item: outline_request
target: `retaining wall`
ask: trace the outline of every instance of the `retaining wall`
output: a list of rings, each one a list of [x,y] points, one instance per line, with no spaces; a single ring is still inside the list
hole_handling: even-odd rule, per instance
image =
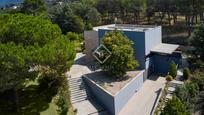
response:
[[[88,84],[89,87],[92,92],[96,97],[101,104],[109,111],[111,115],[118,115],[119,113],[122,109],[127,103],[132,96],[139,90],[142,85],[144,81],[144,75],[145,71],[143,70],[127,84],[117,93],[114,95],[110,93],[97,84],[92,80],[89,78],[85,76],[83,76],[84,81]]]
[[[115,110],[114,101],[114,96],[110,94],[110,93],[105,90],[100,86],[93,81],[89,78],[85,76],[83,76],[84,81],[86,82],[91,91],[94,95],[95,97],[100,103],[101,104],[111,113],[109,114],[115,115],[115,111],[113,110]]]

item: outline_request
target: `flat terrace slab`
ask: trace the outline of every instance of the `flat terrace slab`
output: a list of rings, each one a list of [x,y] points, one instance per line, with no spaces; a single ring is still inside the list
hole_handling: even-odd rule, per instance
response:
[[[142,71],[131,71],[127,72],[127,73],[124,77],[120,78],[117,78],[113,77],[106,73],[102,71],[100,71],[92,73],[85,75],[92,80],[97,84],[104,88],[106,90],[113,95],[114,95],[118,92],[127,84]]]
[[[152,47],[151,52],[159,53],[170,54],[172,54],[175,50],[176,52],[176,49],[180,46],[178,45],[169,44],[163,43],[161,43],[159,44],[153,48]]]

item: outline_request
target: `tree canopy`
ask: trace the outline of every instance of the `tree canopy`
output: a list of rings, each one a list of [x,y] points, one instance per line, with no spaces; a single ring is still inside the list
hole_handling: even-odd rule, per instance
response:
[[[127,70],[132,70],[136,68],[139,64],[138,63],[136,59],[135,61],[134,54],[134,49],[132,48],[133,42],[129,40],[126,36],[121,33],[117,31],[112,31],[114,32],[110,32],[105,35],[102,41],[103,46],[104,45],[110,50],[111,54],[111,55],[102,65],[104,69],[105,70],[109,71],[112,75],[116,77],[120,77],[124,75],[125,74]]]
[[[198,93],[199,95],[199,85],[198,87],[197,83],[191,82],[187,82],[182,86],[178,87],[175,92],[176,96],[186,105],[188,109],[192,112],[195,110],[195,104],[197,100],[197,98],[196,100]]]
[[[13,43],[9,43],[7,44],[0,44],[0,82],[1,80],[0,87],[0,91],[3,91],[14,88],[15,87],[19,87],[20,84],[27,78],[31,77],[31,75],[28,71],[30,67],[25,63],[28,63],[28,60],[29,56],[27,55],[28,53],[24,48],[22,45],[17,45],[17,46]]]
[[[195,54],[198,56],[199,55],[201,59],[204,59],[204,24],[203,23],[199,25],[197,29],[196,29],[192,38],[191,43],[196,49]]]
[[[44,2],[44,0],[24,0],[23,4],[22,5],[21,12],[26,14],[35,15],[33,16],[42,15],[44,13],[45,15],[46,11],[46,6]]]
[[[200,90],[203,90],[204,88],[204,73],[202,72],[197,72],[191,76],[190,80],[198,84]]]
[[[42,45],[57,38],[61,36],[61,31],[59,27],[59,26],[53,24],[48,20],[43,19],[39,17],[37,17],[21,14],[12,14],[14,15],[6,14],[1,14],[0,17],[0,27],[1,25],[0,34],[0,41],[3,43],[11,42],[12,41],[18,44],[19,43],[26,45],[32,45],[37,44]]]
[[[74,32],[79,33],[83,32],[85,24],[84,26],[84,24],[83,20],[78,16],[74,14],[72,9],[71,9],[70,5],[67,4],[63,6],[60,6],[60,8],[56,7],[57,9],[53,11],[51,11],[52,13],[51,12],[52,16],[51,19],[52,19],[54,23],[58,24],[62,30],[63,34],[66,34],[68,32]]]
[[[51,23],[50,21],[41,19],[41,18],[29,16],[21,14],[0,14],[0,25],[4,28],[0,30],[0,60],[0,75],[1,83],[0,87],[1,91],[3,91],[12,88],[17,88],[23,85],[24,82],[29,79],[35,79],[37,76],[37,74],[42,72],[49,75],[51,73],[56,77],[61,77],[67,69],[69,69],[72,63],[75,56],[75,52],[73,43],[72,43],[61,34],[61,30],[58,26]]]
[[[180,99],[175,96],[173,96],[173,98],[166,103],[166,105],[161,113],[161,115],[190,115],[187,110],[185,106],[180,100],[178,100]]]

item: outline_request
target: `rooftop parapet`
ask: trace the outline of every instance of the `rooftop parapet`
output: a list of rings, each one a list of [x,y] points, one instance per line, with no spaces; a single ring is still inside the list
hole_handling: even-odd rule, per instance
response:
[[[107,25],[95,27],[94,26],[93,30],[98,31],[100,29],[113,30],[117,29],[115,30],[131,31],[143,32],[149,30],[151,30],[159,26],[153,25],[141,25],[127,24],[109,24],[111,25]]]

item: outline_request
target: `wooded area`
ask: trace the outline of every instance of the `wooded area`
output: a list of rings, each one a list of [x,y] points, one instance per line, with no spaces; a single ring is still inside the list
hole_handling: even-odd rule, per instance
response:
[[[54,104],[60,108],[51,109],[59,114],[66,115],[71,107],[69,100],[69,95],[67,83],[64,73],[70,68],[74,60],[76,44],[80,44],[83,40],[82,34],[84,30],[89,30],[95,26],[114,23],[121,24],[140,24],[161,25],[163,29],[163,41],[169,43],[177,43],[181,45],[190,45],[195,46],[198,50],[189,54],[193,58],[188,60],[191,64],[189,69],[192,73],[191,77],[186,79],[197,83],[199,87],[203,88],[203,74],[193,75],[195,73],[199,72],[203,73],[203,55],[204,47],[203,42],[204,34],[203,24],[197,28],[197,25],[204,21],[204,0],[48,0],[26,0],[16,9],[7,8],[0,10],[0,50],[0,95],[2,100],[0,100],[0,114],[10,111],[10,112],[22,114],[39,114],[49,108],[52,103],[53,98],[57,95],[57,102]],[[195,105],[197,104],[190,101],[185,105],[192,103]],[[192,31],[195,34],[192,36]],[[4,100],[5,98],[9,100]]]

